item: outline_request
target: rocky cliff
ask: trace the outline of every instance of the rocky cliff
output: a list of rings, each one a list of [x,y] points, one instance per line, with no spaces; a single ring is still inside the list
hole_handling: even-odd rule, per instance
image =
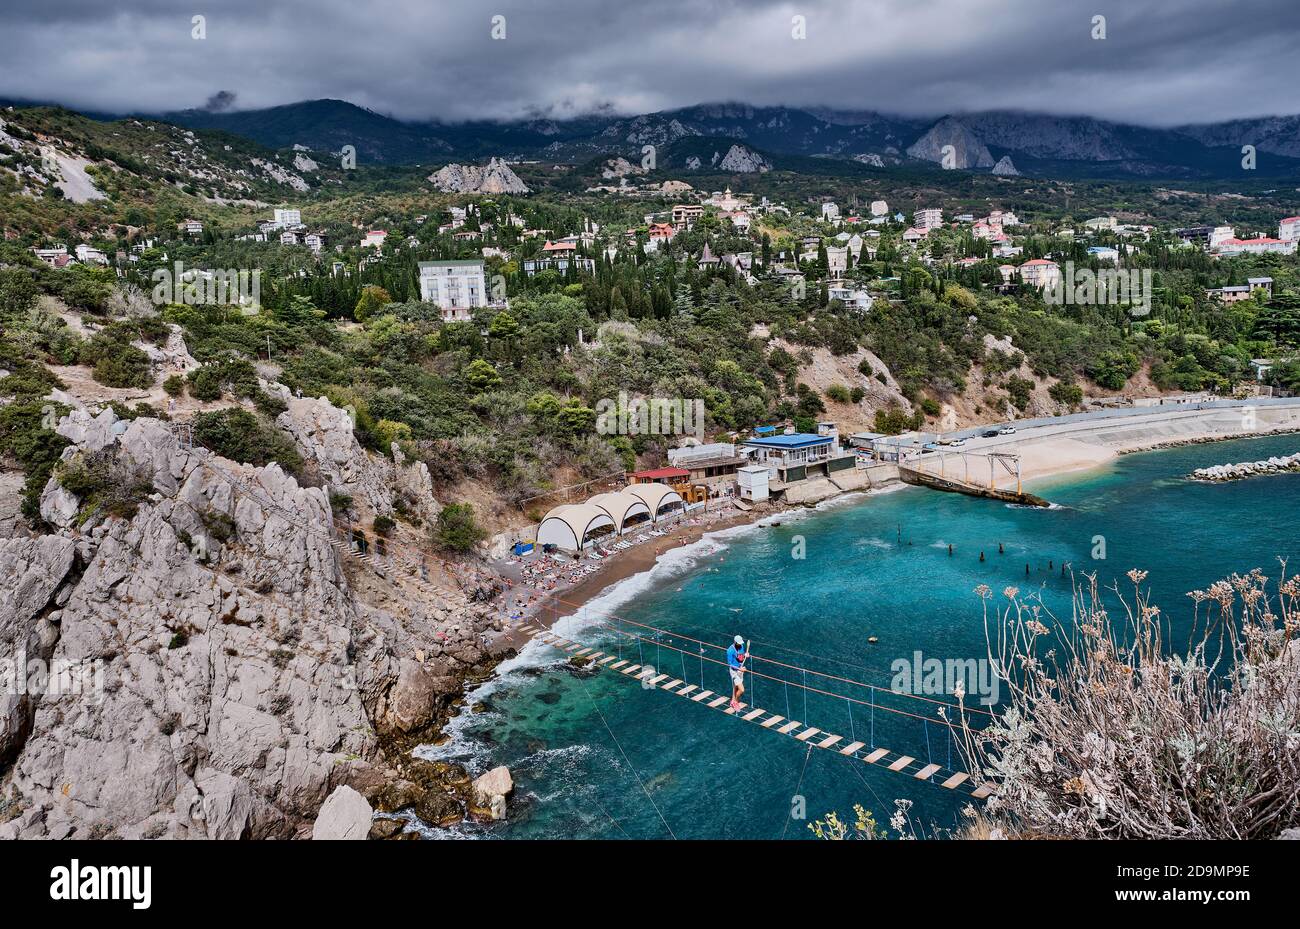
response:
[[[493,157],[487,166],[448,164],[427,178],[442,192],[500,194],[505,193],[527,194],[531,190],[523,183],[506,162]]]
[[[719,170],[738,173],[764,173],[771,170],[772,165],[767,159],[752,150],[740,145],[732,145],[727,152],[717,164]]]
[[[24,655],[22,672],[0,703],[0,837],[173,837],[252,838],[306,836],[327,795],[344,784],[385,810],[422,802],[422,794],[442,790],[430,772],[414,773],[400,750],[436,727],[468,675],[478,674],[505,652],[493,613],[454,589],[442,590],[388,561],[362,566],[331,546],[331,511],[327,488],[304,486],[273,464],[263,467],[237,464],[179,442],[166,423],[146,418],[120,422],[111,411],[73,410],[57,427],[71,442],[64,461],[97,454],[132,476],[138,499],[114,517],[50,479],[41,510],[59,530],[51,535],[0,539],[0,645],[4,657]],[[424,805],[454,817],[460,807],[454,797],[440,795]]]
[[[906,150],[908,155],[956,169],[986,168],[994,166],[994,161],[987,147],[971,129],[961,122],[951,117],[945,117],[939,121]],[[945,161],[945,150],[950,146],[949,158]]]
[[[1020,176],[1019,170],[1015,167],[1014,163],[1009,155],[1004,155],[994,166],[991,171],[992,174],[1002,176]]]

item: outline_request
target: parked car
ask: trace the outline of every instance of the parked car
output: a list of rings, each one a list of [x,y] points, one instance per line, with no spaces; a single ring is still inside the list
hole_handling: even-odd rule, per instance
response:
[[[998,435],[1011,435],[1016,434],[1017,431],[1015,427],[1008,425],[1000,429]]]
[[[989,430],[982,433],[982,438],[991,438],[996,437],[1000,434],[998,430],[994,429],[995,430]]]

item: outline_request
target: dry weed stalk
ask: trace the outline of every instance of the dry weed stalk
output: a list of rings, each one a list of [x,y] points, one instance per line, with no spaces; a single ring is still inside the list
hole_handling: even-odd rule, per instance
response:
[[[1189,594],[1195,604],[1192,628],[1181,654],[1175,654],[1167,620],[1143,588],[1146,571],[1129,571],[1132,593],[1113,587],[1125,615],[1114,620],[1104,605],[1094,573],[1075,583],[1071,623],[1061,623],[1035,598],[1022,598],[1015,587],[1004,590],[1008,605],[999,609],[985,585],[976,589],[984,600],[989,657],[1006,688],[1008,704],[985,729],[973,729],[963,709],[960,731],[963,754],[973,774],[993,787],[987,812],[1027,832],[1073,838],[1272,838],[1300,821],[1300,587],[1283,563],[1275,595],[1268,595],[1268,580],[1258,568]]]

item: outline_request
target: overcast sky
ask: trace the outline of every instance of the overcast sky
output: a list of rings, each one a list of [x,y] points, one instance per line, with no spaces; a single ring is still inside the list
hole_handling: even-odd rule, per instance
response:
[[[562,117],[604,109],[630,114],[716,101],[864,109],[923,115],[996,108],[1078,113],[1154,126],[1300,112],[1300,0],[734,0],[73,0],[0,0],[0,97],[51,100],[87,110],[151,112],[202,106],[216,98],[240,110],[325,97],[340,98],[403,119],[509,118],[539,113]],[[505,39],[491,38],[493,15],[504,16]],[[206,39],[193,39],[195,15],[206,17]],[[1096,15],[1105,15],[1105,40],[1092,39]],[[804,17],[806,39],[792,38],[795,16]]]

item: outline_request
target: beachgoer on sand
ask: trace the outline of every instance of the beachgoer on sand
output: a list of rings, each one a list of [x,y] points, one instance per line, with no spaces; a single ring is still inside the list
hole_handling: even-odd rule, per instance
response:
[[[748,656],[745,650],[744,638],[736,634],[733,644],[728,648],[726,655],[729,672],[733,686],[733,692],[729,707],[734,711],[739,710],[741,705],[740,698],[745,692],[743,679],[745,671],[744,664]]]

